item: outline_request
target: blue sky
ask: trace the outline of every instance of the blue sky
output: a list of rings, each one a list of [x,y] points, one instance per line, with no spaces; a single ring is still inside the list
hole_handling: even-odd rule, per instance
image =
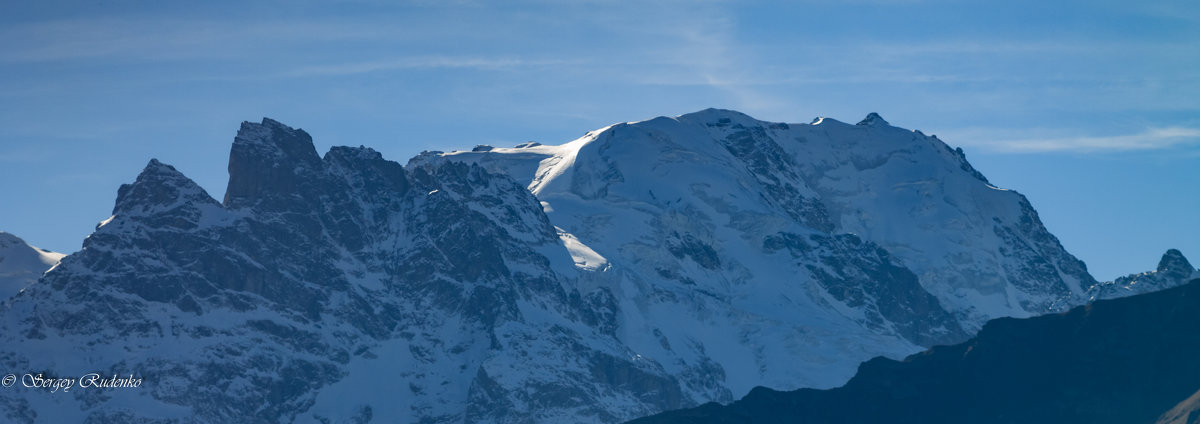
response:
[[[0,228],[57,252],[74,252],[96,223],[109,216],[118,185],[132,181],[151,156],[176,166],[219,199],[224,193],[228,148],[240,122],[268,116],[312,133],[321,152],[333,145],[368,145],[401,163],[422,150],[453,150],[481,144],[560,143],[611,123],[686,113],[710,107],[735,109],[765,120],[805,123],[820,115],[852,122],[875,110],[895,125],[922,130],[961,148],[992,183],[1027,194],[1051,231],[1101,279],[1151,269],[1165,248],[1178,248],[1200,263],[1200,3],[1193,1],[1044,1],[968,2],[904,0],[829,2],[637,2],[601,1],[234,2],[4,2],[0,12]]]

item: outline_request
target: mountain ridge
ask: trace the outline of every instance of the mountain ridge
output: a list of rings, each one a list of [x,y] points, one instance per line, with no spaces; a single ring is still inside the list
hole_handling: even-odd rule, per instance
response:
[[[105,370],[144,378],[146,390],[47,397],[26,389],[0,391],[0,409],[13,421],[58,420],[277,421],[526,422],[617,422],[651,413],[740,397],[755,387],[835,387],[851,377],[859,362],[878,355],[902,357],[932,345],[966,339],[982,317],[998,314],[1030,315],[1080,301],[1091,276],[1044,228],[1023,196],[992,186],[958,152],[931,136],[890,126],[881,118],[860,127],[825,118],[814,125],[760,122],[740,113],[713,109],[681,116],[608,126],[559,146],[477,147],[471,152],[423,153],[402,166],[367,147],[334,147],[319,156],[308,133],[267,118],[242,124],[230,148],[228,189],[220,202],[171,166],[152,159],[134,182],[120,187],[112,214],[58,267],[0,308],[0,366],[14,370],[47,370],[60,375]],[[970,276],[993,267],[1001,271],[970,286]]]
[[[1087,291],[1089,301],[1104,299],[1110,299],[1151,292],[1180,285],[1187,281],[1200,277],[1200,269],[1195,268],[1178,249],[1169,249],[1162,255],[1158,264],[1153,271],[1131,274],[1108,281],[1096,284]]]
[[[624,162],[631,168],[668,167],[677,155],[703,161],[725,160],[732,167],[745,167],[768,193],[774,193],[783,210],[803,225],[824,232],[848,232],[878,243],[901,258],[918,274],[933,273],[922,280],[943,304],[958,305],[959,313],[970,316],[968,327],[978,327],[986,317],[1037,314],[1063,306],[1057,304],[1062,296],[1081,298],[1084,289],[1095,284],[1084,264],[1065,252],[1058,240],[1044,228],[1029,202],[1015,191],[996,188],[967,162],[964,155],[932,136],[892,126],[880,117],[871,125],[850,125],[827,117],[814,124],[763,123],[737,111],[709,109],[673,118],[660,117],[645,121],[612,125],[563,145],[516,149],[492,148],[485,151],[423,154],[409,163],[438,159],[476,162],[521,181],[531,181],[529,189],[553,206],[552,196],[576,196],[593,201],[612,185],[625,183],[619,169]],[[946,239],[963,238],[948,232],[932,244],[917,236],[902,234],[905,221],[927,228],[948,223],[958,231],[975,231],[975,241],[999,246],[984,256],[968,245],[944,252]],[[887,217],[898,223],[881,226],[879,217],[861,216],[867,211],[911,208],[913,203],[932,208],[906,216],[898,213]],[[940,191],[948,198],[981,198],[990,203],[977,203],[981,211],[955,211],[960,205],[927,200]],[[1025,281],[1053,281],[1052,291],[1029,298],[1016,275],[1031,274]],[[621,160],[603,159],[615,153],[612,143],[631,131],[631,152],[621,154]],[[954,261],[983,261],[995,265],[952,273],[934,270],[952,269]],[[1010,208],[1008,221],[990,235],[993,224],[986,210]],[[1008,266],[996,256],[1026,255],[1020,266],[990,274],[984,269]],[[664,194],[671,187],[650,188],[650,196],[686,198],[688,193]],[[990,292],[970,293],[977,280],[990,281]],[[943,167],[935,172],[901,163],[907,161]],[[925,256],[971,256],[932,263]],[[658,153],[667,157],[660,162],[643,160]],[[654,180],[660,176],[642,174],[641,181]],[[897,185],[893,174],[899,174],[906,186]],[[977,305],[989,305],[990,311],[976,311]],[[994,292],[1007,286],[1008,294]],[[689,173],[686,179],[702,179]],[[1043,258],[1043,252],[1059,252]],[[997,254],[1002,247],[1010,253]],[[860,177],[873,172],[877,177]]]

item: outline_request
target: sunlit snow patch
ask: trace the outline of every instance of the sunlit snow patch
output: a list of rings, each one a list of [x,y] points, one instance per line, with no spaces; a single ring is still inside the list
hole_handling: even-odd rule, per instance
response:
[[[556,226],[555,228],[559,237],[573,260],[576,267],[588,271],[605,270],[608,266],[608,260],[581,242],[573,235]]]

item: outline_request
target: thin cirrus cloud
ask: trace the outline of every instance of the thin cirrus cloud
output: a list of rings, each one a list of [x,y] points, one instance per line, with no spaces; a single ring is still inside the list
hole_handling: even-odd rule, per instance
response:
[[[1200,129],[1184,127],[1163,127],[1161,128],[1149,128],[1139,133],[1122,135],[1104,136],[1054,137],[1002,138],[989,138],[980,135],[986,131],[977,130],[969,132],[975,135],[957,135],[952,137],[964,145],[974,146],[994,152],[1005,153],[1071,152],[1088,153],[1159,150],[1200,144]]]
[[[220,22],[197,20],[163,19],[132,19],[97,18],[47,21],[14,25],[0,30],[0,50],[7,52],[0,57],[0,62],[30,63],[112,58],[150,60],[192,60],[242,56],[246,48],[277,46],[289,42],[356,41],[360,42],[385,37],[393,39],[404,37],[397,31],[387,27],[356,25],[338,22]]]
[[[416,69],[447,69],[454,68],[488,70],[497,70],[530,67],[544,67],[566,65],[576,65],[584,63],[579,60],[532,59],[510,58],[428,56],[399,58],[381,61],[369,61],[324,65],[304,66],[284,73],[284,76],[294,77],[351,75],[375,72]]]

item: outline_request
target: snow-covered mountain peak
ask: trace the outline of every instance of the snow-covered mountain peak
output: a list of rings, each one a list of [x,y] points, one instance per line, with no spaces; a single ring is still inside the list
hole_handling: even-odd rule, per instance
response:
[[[58,264],[65,255],[33,246],[11,233],[0,231],[0,301],[9,298],[36,281],[45,271]]]
[[[877,113],[871,111],[866,117],[856,124],[860,126],[890,126],[890,124],[885,120]]]
[[[761,122],[741,112],[727,109],[708,108],[700,111],[681,115],[674,119],[684,122],[704,125],[719,126],[741,125],[746,126],[751,126],[756,125]]]
[[[2,231],[0,231],[0,252],[6,252],[19,246],[24,245],[28,246],[22,239],[13,234]]]
[[[426,155],[421,160],[445,159],[472,162],[526,183],[544,204],[551,221],[606,258],[620,258],[619,250],[664,229],[663,216],[687,216],[674,231],[682,237],[689,234],[711,246],[725,246],[733,253],[760,248],[780,231],[792,234],[855,234],[886,249],[893,258],[918,275],[922,284],[971,328],[995,317],[1044,313],[1064,297],[1078,298],[1094,282],[1080,261],[1071,256],[1043,226],[1029,202],[1017,192],[995,188],[967,162],[964,154],[932,136],[892,126],[873,112],[858,126],[827,118],[814,125],[763,122],[736,111],[709,109],[672,118],[664,117],[609,126],[563,145]],[[729,231],[730,241],[718,241],[722,231]],[[628,215],[630,207],[649,216]],[[659,243],[673,244],[669,232]]]
[[[0,263],[7,266],[28,265],[48,268],[59,262],[66,255],[35,247],[19,237],[8,232],[0,231]]]

